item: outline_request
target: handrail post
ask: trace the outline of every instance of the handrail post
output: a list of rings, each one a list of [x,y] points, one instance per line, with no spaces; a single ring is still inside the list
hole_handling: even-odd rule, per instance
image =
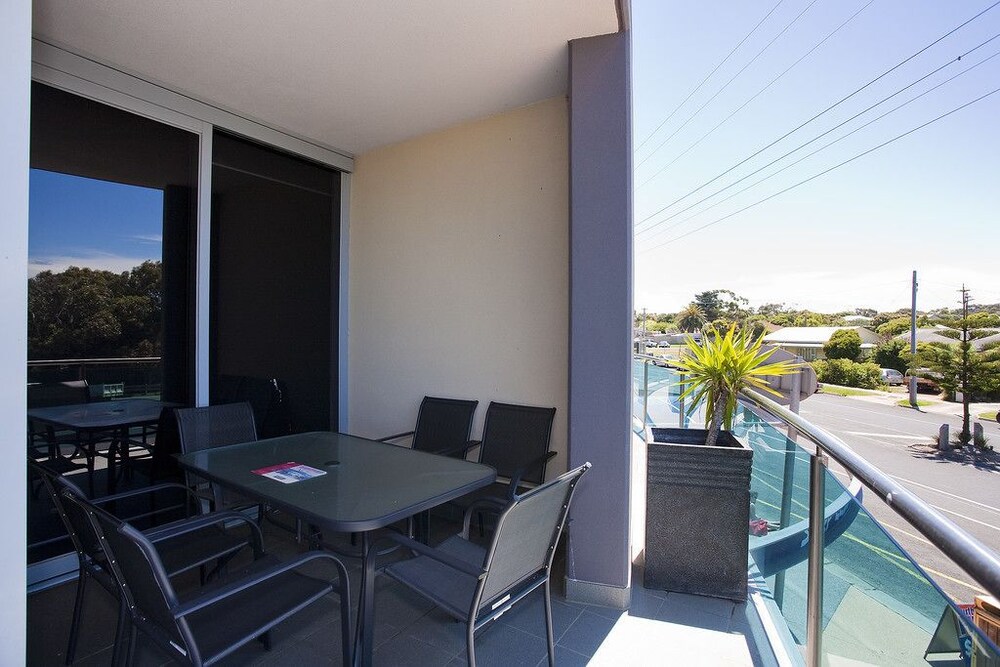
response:
[[[679,394],[678,401],[679,423],[679,428],[686,428],[687,426],[685,419],[685,409],[683,393],[685,389],[685,373],[679,373],[678,378],[678,388]]]
[[[807,664],[811,667],[820,667],[822,663],[822,632],[824,552],[825,541],[824,520],[826,454],[818,445],[816,451],[810,458],[809,517],[809,543],[807,597]]]
[[[649,360],[643,360],[643,398],[642,403],[643,411],[642,415],[643,429],[650,421],[648,411],[648,405],[649,389],[648,384],[649,380],[648,376]]]

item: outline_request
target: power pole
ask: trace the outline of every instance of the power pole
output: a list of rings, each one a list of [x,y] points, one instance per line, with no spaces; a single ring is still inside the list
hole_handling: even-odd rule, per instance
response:
[[[962,299],[962,324],[960,349],[961,355],[960,377],[963,408],[963,427],[958,441],[967,446],[972,440],[970,429],[970,409],[971,395],[969,383],[970,349],[970,341],[968,321],[970,296],[969,291],[964,284],[961,289]]]
[[[646,308],[643,308],[642,325],[642,329],[643,347],[646,343]],[[645,351],[643,348],[643,352]]]
[[[918,408],[917,395],[916,358],[917,341],[916,332],[916,309],[917,289],[918,285],[917,280],[917,273],[915,269],[912,274],[911,324],[910,331],[910,353],[911,357],[909,379],[909,400],[911,407]]]

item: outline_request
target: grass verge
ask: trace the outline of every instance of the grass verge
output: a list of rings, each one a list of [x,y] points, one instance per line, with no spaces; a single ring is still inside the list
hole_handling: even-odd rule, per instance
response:
[[[979,413],[978,418],[984,420],[992,421],[996,420],[997,416],[997,411],[992,411],[990,412]]]
[[[911,405],[908,398],[897,401],[896,405],[903,407],[911,407]],[[921,400],[917,399],[917,407],[922,407],[932,405],[933,402]]]
[[[863,396],[870,395],[874,392],[871,391],[834,386],[824,384],[819,390],[819,393],[842,396]]]

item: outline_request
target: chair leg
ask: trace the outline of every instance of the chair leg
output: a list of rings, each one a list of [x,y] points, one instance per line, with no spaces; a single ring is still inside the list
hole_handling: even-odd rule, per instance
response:
[[[70,665],[74,663],[79,633],[79,628],[82,615],[83,600],[85,592],[87,576],[86,572],[81,568],[80,573],[78,578],[76,596],[71,624],[69,640],[66,653],[66,664]]]
[[[550,580],[546,578],[544,589],[544,606],[547,637],[548,659],[549,667],[555,667],[555,649],[551,602],[550,589]]]
[[[474,619],[467,622],[467,645],[468,663],[469,667],[475,667],[476,663],[474,643],[475,623]]]
[[[112,656],[112,664],[116,667],[121,664],[123,655],[122,650],[126,641],[126,627],[129,623],[128,608],[123,600],[119,600],[119,613],[114,640]],[[132,638],[130,644],[135,641]]]
[[[137,629],[134,623],[130,623],[130,628],[126,658],[125,666],[130,667],[135,663],[135,649],[137,642]]]

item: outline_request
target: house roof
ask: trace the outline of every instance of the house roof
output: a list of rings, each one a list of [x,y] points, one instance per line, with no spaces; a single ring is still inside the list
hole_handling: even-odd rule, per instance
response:
[[[972,347],[977,350],[981,350],[988,345],[1000,342],[1000,333],[996,333],[994,334],[977,339],[971,340]]]
[[[34,0],[33,29],[37,38],[117,67],[175,90],[346,152],[353,154],[567,93],[568,40],[618,31],[618,5],[627,18],[628,0],[511,0],[504,2],[433,0],[362,2],[355,0],[316,0],[238,3],[198,0],[167,2],[147,0]]]
[[[857,331],[861,337],[863,347],[870,347],[878,342],[878,336],[875,332],[860,326],[836,326],[832,327],[785,327],[765,336],[764,342],[782,345],[793,345],[801,347],[822,347],[836,331],[845,329]]]
[[[941,328],[922,328],[916,330],[916,339],[918,343],[936,343],[955,344],[959,340],[940,335]],[[910,341],[910,332],[907,331],[893,337],[900,340]]]

